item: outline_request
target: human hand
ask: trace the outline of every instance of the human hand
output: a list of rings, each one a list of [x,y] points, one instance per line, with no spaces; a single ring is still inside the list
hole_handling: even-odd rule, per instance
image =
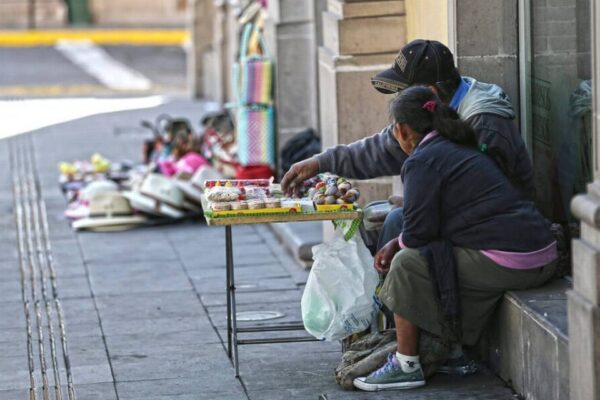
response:
[[[381,274],[387,274],[390,268],[392,260],[396,254],[400,249],[400,245],[397,239],[392,239],[376,253],[374,260],[374,268]]]
[[[393,195],[388,198],[388,203],[392,205],[394,209],[395,208],[402,208],[403,206],[403,196],[399,195]]]
[[[289,171],[284,176],[281,182],[282,191],[289,195],[295,193],[299,187],[303,184],[304,181],[318,174],[319,170],[319,164],[316,158],[310,158],[293,164]]]

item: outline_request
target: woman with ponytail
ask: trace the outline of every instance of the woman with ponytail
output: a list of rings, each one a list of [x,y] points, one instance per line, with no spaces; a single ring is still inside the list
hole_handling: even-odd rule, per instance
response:
[[[479,149],[473,130],[459,118],[455,111],[446,105],[427,87],[416,86],[405,90],[392,100],[390,108],[394,136],[408,157],[401,170],[404,187],[404,224],[402,234],[388,243],[375,255],[375,268],[386,277],[378,297],[394,314],[397,338],[397,353],[389,355],[387,364],[368,376],[354,379],[354,386],[367,391],[411,388],[425,385],[425,380],[418,353],[419,331],[424,330],[450,344],[448,358],[455,358],[462,353],[462,343],[471,346],[478,341],[485,326],[505,291],[527,289],[541,285],[552,277],[556,268],[557,248],[549,227],[530,199],[506,177],[495,162]]]

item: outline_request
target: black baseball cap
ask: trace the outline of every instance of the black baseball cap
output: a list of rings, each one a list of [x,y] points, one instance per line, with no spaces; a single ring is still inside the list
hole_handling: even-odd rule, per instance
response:
[[[437,41],[418,39],[406,44],[400,51],[391,68],[384,71],[371,78],[372,85],[380,92],[386,94],[391,94],[399,92],[414,84],[433,84],[449,80],[460,76],[455,64],[452,52],[443,44]]]

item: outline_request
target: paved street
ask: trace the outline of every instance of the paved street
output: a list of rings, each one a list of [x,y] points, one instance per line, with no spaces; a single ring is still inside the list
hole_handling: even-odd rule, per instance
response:
[[[137,159],[144,134],[135,128],[141,118],[152,118],[160,112],[188,116],[196,125],[206,105],[184,100],[172,100],[161,107],[97,115],[47,127],[31,133],[0,141],[0,164],[7,173],[0,175],[1,217],[0,272],[0,400],[27,399],[31,385],[30,368],[38,398],[42,398],[44,379],[52,392],[56,376],[60,380],[64,399],[71,381],[76,398],[88,400],[245,399],[380,399],[403,398],[399,393],[344,392],[335,384],[333,371],[340,359],[340,345],[336,343],[312,343],[242,346],[240,350],[242,380],[236,380],[225,350],[225,304],[224,233],[222,228],[210,228],[199,222],[135,230],[121,233],[74,233],[61,215],[66,203],[56,184],[58,161],[87,158],[97,151],[114,160]],[[234,228],[234,235],[239,311],[278,311],[285,315],[278,322],[298,321],[300,317],[299,301],[307,275],[283,249],[267,226]],[[427,388],[405,394],[412,399],[466,398],[479,399],[510,399],[513,393],[486,372],[475,377],[463,379],[435,378]],[[49,251],[37,246],[40,262],[20,263],[20,254],[26,256],[28,234],[17,235],[19,228],[43,226],[44,212],[35,212],[38,189],[47,215]],[[61,304],[71,377],[67,373],[56,303]],[[43,229],[33,230],[30,243],[43,243],[46,238]],[[55,279],[49,274],[43,258],[54,258]],[[27,306],[29,310],[30,337],[32,360],[28,359]],[[51,304],[50,319],[44,310],[44,298]],[[55,295],[48,289],[45,298],[41,288],[56,285]],[[39,335],[43,336],[43,347],[39,345]],[[47,374],[41,375],[43,361]],[[59,374],[53,374],[54,363]]]
[[[86,72],[84,65],[78,65],[68,58],[58,45],[46,47],[28,47],[22,48],[0,47],[0,98],[46,97],[50,96],[131,95],[144,95],[157,93],[166,94],[185,94],[185,73],[186,69],[185,52],[181,46],[137,46],[115,45],[93,46],[102,52],[103,60],[100,71],[106,71],[104,75],[114,75],[114,70],[108,68],[104,65],[107,60],[137,73],[150,81],[150,87],[141,89],[134,87],[115,90],[101,81],[103,77]],[[88,57],[90,65],[98,65],[98,57]]]

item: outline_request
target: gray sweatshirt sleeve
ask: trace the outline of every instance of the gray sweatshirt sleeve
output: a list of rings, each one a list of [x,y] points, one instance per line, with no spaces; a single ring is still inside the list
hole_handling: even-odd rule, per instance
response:
[[[352,179],[367,179],[385,176],[399,175],[403,164],[408,156],[402,150],[393,135],[392,125],[389,125],[380,132],[371,136],[347,145],[341,145],[331,148],[316,156],[319,163],[319,172],[329,172]]]

